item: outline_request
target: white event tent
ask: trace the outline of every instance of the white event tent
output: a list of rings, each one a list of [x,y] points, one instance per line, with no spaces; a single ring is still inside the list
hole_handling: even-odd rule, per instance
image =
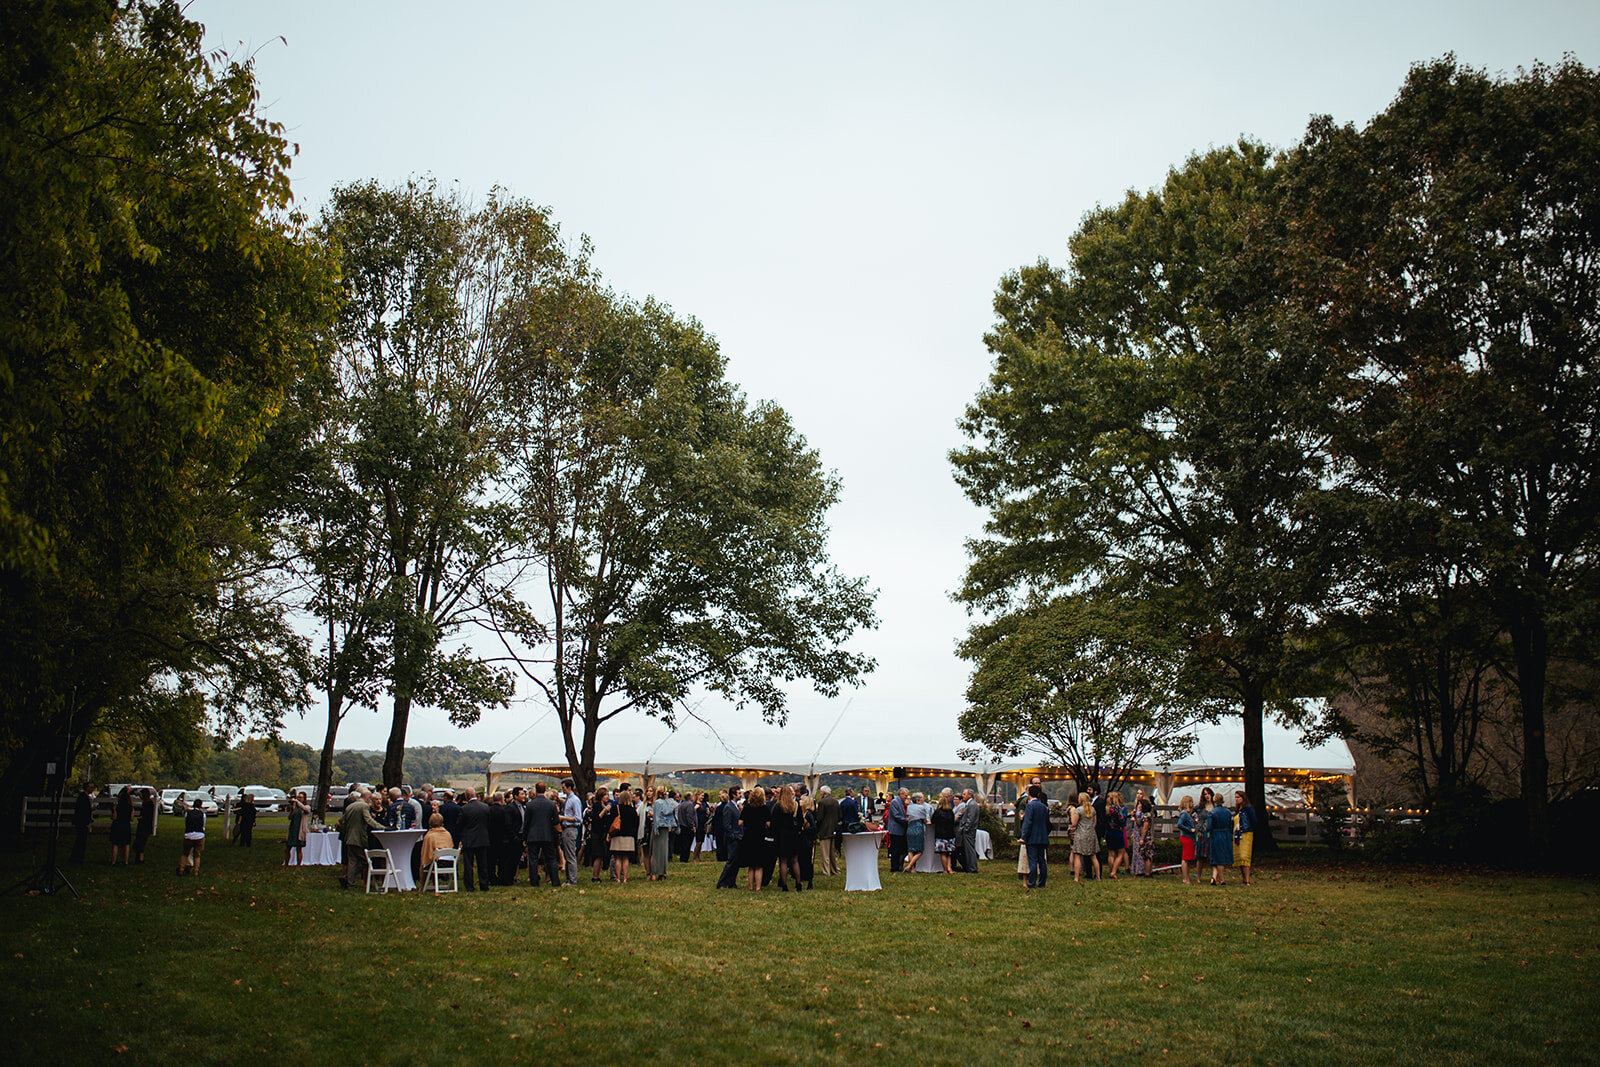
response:
[[[972,778],[979,795],[989,795],[1001,780],[1017,785],[1035,776],[1048,780],[1071,779],[1066,769],[1036,761],[976,764],[907,752],[889,752],[865,760],[794,763],[756,760],[650,761],[597,762],[596,773],[600,778],[637,779],[647,786],[658,777],[687,773],[720,774],[738,778],[747,789],[766,776],[791,776],[803,779],[813,791],[824,774],[871,780],[881,795],[895,780],[929,778]],[[1343,740],[1334,739],[1312,748],[1303,743],[1298,731],[1269,722],[1264,725],[1263,744],[1266,782],[1299,788],[1309,799],[1320,785],[1341,788],[1354,807],[1354,760]],[[1139,767],[1127,777],[1130,782],[1151,788],[1159,803],[1166,803],[1174,790],[1187,786],[1243,781],[1243,728],[1237,719],[1198,728],[1196,746],[1187,761]],[[494,789],[502,775],[509,773],[537,774],[558,778],[569,775],[567,764],[559,758],[495,760],[488,765],[488,788]]]

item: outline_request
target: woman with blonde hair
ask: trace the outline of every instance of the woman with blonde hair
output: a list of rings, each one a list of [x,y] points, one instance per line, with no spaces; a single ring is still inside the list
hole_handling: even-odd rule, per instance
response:
[[[765,867],[772,852],[772,838],[769,826],[769,814],[764,789],[758,785],[749,791],[745,803],[738,816],[739,825],[743,827],[743,835],[738,847],[738,863],[749,869],[749,884],[752,891],[760,891]]]
[[[926,847],[927,828],[933,811],[932,806],[926,803],[925,795],[921,791],[912,793],[912,804],[907,807],[907,852],[902,869],[905,873],[913,872]]]
[[[1081,881],[1083,875],[1092,867],[1096,880],[1100,877],[1100,864],[1098,858],[1098,837],[1096,831],[1096,818],[1091,796],[1087,790],[1079,795],[1080,805],[1073,809],[1071,821],[1072,863],[1075,882]]]
[[[1182,884],[1191,885],[1190,866],[1192,862],[1195,866],[1195,878],[1198,878],[1197,822],[1193,813],[1194,803],[1193,797],[1186,795],[1180,799],[1177,827],[1180,835]]]
[[[769,814],[769,836],[773,841],[772,847],[777,866],[777,880],[781,891],[788,892],[788,877],[792,875],[797,893],[803,889],[799,859],[800,846],[803,830],[802,813],[791,785],[785,784],[780,787],[777,801]]]

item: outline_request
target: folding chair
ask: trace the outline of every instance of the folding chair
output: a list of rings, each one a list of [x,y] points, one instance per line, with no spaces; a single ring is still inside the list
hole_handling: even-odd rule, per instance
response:
[[[457,866],[460,850],[456,848],[439,849],[435,854],[432,862],[427,869],[422,888],[426,891],[431,880],[436,895],[443,892],[458,892]],[[448,880],[451,884],[449,890],[444,890],[441,884],[443,880]]]
[[[375,876],[381,876],[381,892],[386,893],[392,884],[397,890],[401,888],[399,871],[391,865],[389,852],[382,849],[372,849],[365,852],[368,863],[366,893],[372,892],[372,883]]]

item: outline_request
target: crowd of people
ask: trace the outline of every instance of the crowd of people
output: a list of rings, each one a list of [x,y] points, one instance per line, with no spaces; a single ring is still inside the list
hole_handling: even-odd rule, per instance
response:
[[[1075,883],[1105,877],[1114,881],[1125,867],[1133,877],[1151,877],[1157,870],[1154,861],[1155,815],[1154,800],[1139,788],[1129,806],[1119,790],[1102,797],[1094,784],[1067,797],[1070,867]],[[1244,886],[1250,884],[1254,833],[1260,818],[1243,791],[1235,791],[1232,809],[1208,786],[1202,789],[1198,803],[1187,795],[1180,801],[1177,825],[1181,848],[1181,881],[1186,885],[1199,881],[1202,865],[1211,867],[1210,884],[1225,885],[1227,869],[1237,866]],[[1042,888],[1047,884],[1050,813],[1040,781],[1035,778],[1018,804],[1021,845],[1017,874],[1029,888]],[[1105,852],[1107,858],[1103,866],[1100,853]]]
[[[869,791],[821,789],[813,796],[804,786],[730,787],[714,795],[703,790],[598,788],[584,800],[568,778],[554,797],[545,783],[482,794],[469,787],[457,795],[406,787],[352,792],[338,824],[344,852],[341,886],[360,886],[366,879],[366,859],[374,830],[428,828],[414,859],[413,877],[421,878],[440,848],[457,848],[459,888],[472,892],[513,885],[525,867],[529,885],[576,886],[581,868],[589,868],[591,881],[630,882],[641,868],[650,881],[668,878],[671,862],[696,863],[709,846],[720,869],[715,886],[759,891],[775,883],[782,892],[813,889],[816,874],[838,875],[843,833],[863,831],[879,809]],[[980,805],[970,789],[958,795],[948,788],[934,800],[901,788],[881,809],[893,872],[911,871],[924,850],[934,850],[945,873],[977,871],[976,834]],[[288,848],[304,843],[305,821],[291,818]]]
[[[929,795],[901,787],[881,803],[867,790],[821,788],[814,797],[804,786],[730,787],[713,796],[704,790],[597,788],[585,801],[568,778],[554,795],[544,782],[481,795],[469,786],[458,794],[429,787],[353,790],[337,825],[344,860],[339,884],[346,887],[363,885],[373,830],[427,830],[412,857],[413,879],[418,881],[441,849],[459,849],[458,878],[466,892],[514,885],[524,868],[530,885],[573,886],[586,866],[592,881],[627,883],[639,867],[651,882],[669,877],[669,862],[695,863],[709,842],[719,868],[716,888],[761,890],[775,883],[781,891],[812,889],[816,873],[838,875],[842,835],[868,829],[869,820],[879,818],[888,843],[890,874],[911,873],[931,849],[943,873],[977,872],[979,801],[971,789]],[[1156,823],[1154,799],[1138,788],[1130,804],[1118,790],[1104,796],[1091,784],[1067,799],[1068,844],[1073,881],[1153,876]],[[1241,790],[1230,807],[1207,786],[1197,799],[1184,796],[1177,816],[1182,883],[1194,884],[1209,865],[1211,885],[1225,885],[1228,869],[1237,867],[1243,884],[1250,885],[1254,833],[1260,818]],[[1018,800],[1019,878],[1031,889],[1047,885],[1051,811],[1037,777]],[[123,789],[115,799],[110,830],[112,863],[141,864],[154,826],[158,804],[153,790]],[[303,790],[288,799],[284,867],[301,861],[314,814]],[[207,826],[203,809],[174,806],[186,829],[178,874],[197,874]],[[71,859],[82,863],[94,812],[93,786],[87,784],[77,799],[73,820],[77,835]],[[257,808],[242,802],[233,825],[233,842],[250,846]]]

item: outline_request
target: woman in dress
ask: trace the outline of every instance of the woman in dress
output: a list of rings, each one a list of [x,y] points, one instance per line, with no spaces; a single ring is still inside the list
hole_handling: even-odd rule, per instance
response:
[[[792,875],[797,893],[802,888],[799,855],[803,827],[801,810],[791,785],[785,784],[780,789],[777,801],[769,813],[769,825],[768,836],[772,841],[772,846],[777,865],[777,877],[780,890],[787,892],[787,878]]]
[[[110,829],[110,841],[112,852],[112,865],[117,865],[119,853],[124,866],[129,863],[129,848],[131,843],[133,830],[133,805],[130,787],[125,786],[119,793],[115,803],[113,819]]]
[[[295,853],[294,862],[297,865],[303,864],[303,854],[307,839],[311,810],[304,790],[291,797],[288,803],[289,820],[285,848],[284,867],[290,866],[291,852]]]
[[[1154,859],[1154,807],[1152,799],[1141,790],[1136,802],[1135,821],[1139,828],[1140,838],[1134,854],[1138,872],[1144,877],[1152,877],[1155,872]]]
[[[608,835],[613,814],[608,791],[605,787],[598,787],[593,795],[585,817],[587,856],[592,866],[592,882],[600,883],[603,866],[609,861]]]
[[[1190,865],[1195,864],[1195,879],[1198,877],[1198,856],[1197,843],[1198,823],[1193,812],[1194,802],[1192,797],[1185,795],[1180,801],[1177,825],[1180,836],[1182,884],[1191,885]]]
[[[133,862],[141,866],[144,862],[144,855],[147,843],[154,832],[157,813],[157,806],[154,789],[145,789],[139,805],[133,845]]]
[[[1241,879],[1245,886],[1249,886],[1252,861],[1254,832],[1258,823],[1256,812],[1243,791],[1236,791],[1234,822],[1235,864],[1239,867]]]
[[[1195,877],[1197,881],[1202,867],[1209,862],[1209,831],[1208,824],[1210,811],[1214,804],[1214,791],[1209,785],[1202,789],[1199,799],[1195,804],[1196,846],[1197,851]]]
[[[648,881],[656,881],[667,878],[668,858],[671,847],[671,838],[676,828],[677,804],[664,789],[657,794],[652,806],[651,817],[650,860]]]
[[[739,865],[749,869],[749,885],[752,891],[761,891],[764,871],[773,843],[768,823],[769,813],[763,788],[757,785],[749,791],[745,804],[738,815],[738,822],[743,831],[738,854]]]
[[[814,801],[809,793],[799,798],[800,818],[799,870],[807,889],[814,889],[815,851],[818,836],[818,827]]]
[[[926,846],[926,831],[931,819],[932,808],[926,803],[924,793],[914,791],[911,804],[907,806],[907,852],[902,869],[903,873],[914,871]]]
[[[941,795],[938,805],[932,815],[931,820],[935,841],[934,847],[942,866],[942,873],[948,874],[952,873],[952,860],[956,844],[956,822],[951,795]]]
[[[703,790],[698,793],[695,806],[695,813],[694,840],[692,852],[692,860],[697,862],[703,847],[711,814],[711,808],[708,802],[706,792]]]
[[[1127,815],[1121,791],[1113,791],[1107,796],[1105,834],[1107,843],[1109,876],[1112,880],[1117,879],[1119,870],[1128,863],[1128,853],[1126,832],[1127,826]]]
[[[1145,860],[1142,848],[1146,833],[1146,824],[1141,821],[1141,806],[1146,798],[1145,791],[1141,788],[1136,791],[1134,802],[1128,812],[1126,835],[1130,865],[1130,871],[1134,877],[1144,876],[1151,871]]]
[[[1225,870],[1233,861],[1232,852],[1234,827],[1232,814],[1224,804],[1214,802],[1207,816],[1209,860],[1212,866],[1211,884],[1219,886],[1225,884]]]
[[[1096,818],[1091,795],[1086,790],[1079,795],[1079,806],[1073,810],[1071,838],[1072,862],[1075,882],[1081,881],[1082,876],[1092,869],[1097,880],[1100,876],[1100,864],[1098,858],[1098,837],[1096,831]]]
[[[639,811],[627,785],[619,787],[612,821],[609,825],[609,845],[614,879],[619,884],[626,884],[630,865],[636,853],[641,820]]]

